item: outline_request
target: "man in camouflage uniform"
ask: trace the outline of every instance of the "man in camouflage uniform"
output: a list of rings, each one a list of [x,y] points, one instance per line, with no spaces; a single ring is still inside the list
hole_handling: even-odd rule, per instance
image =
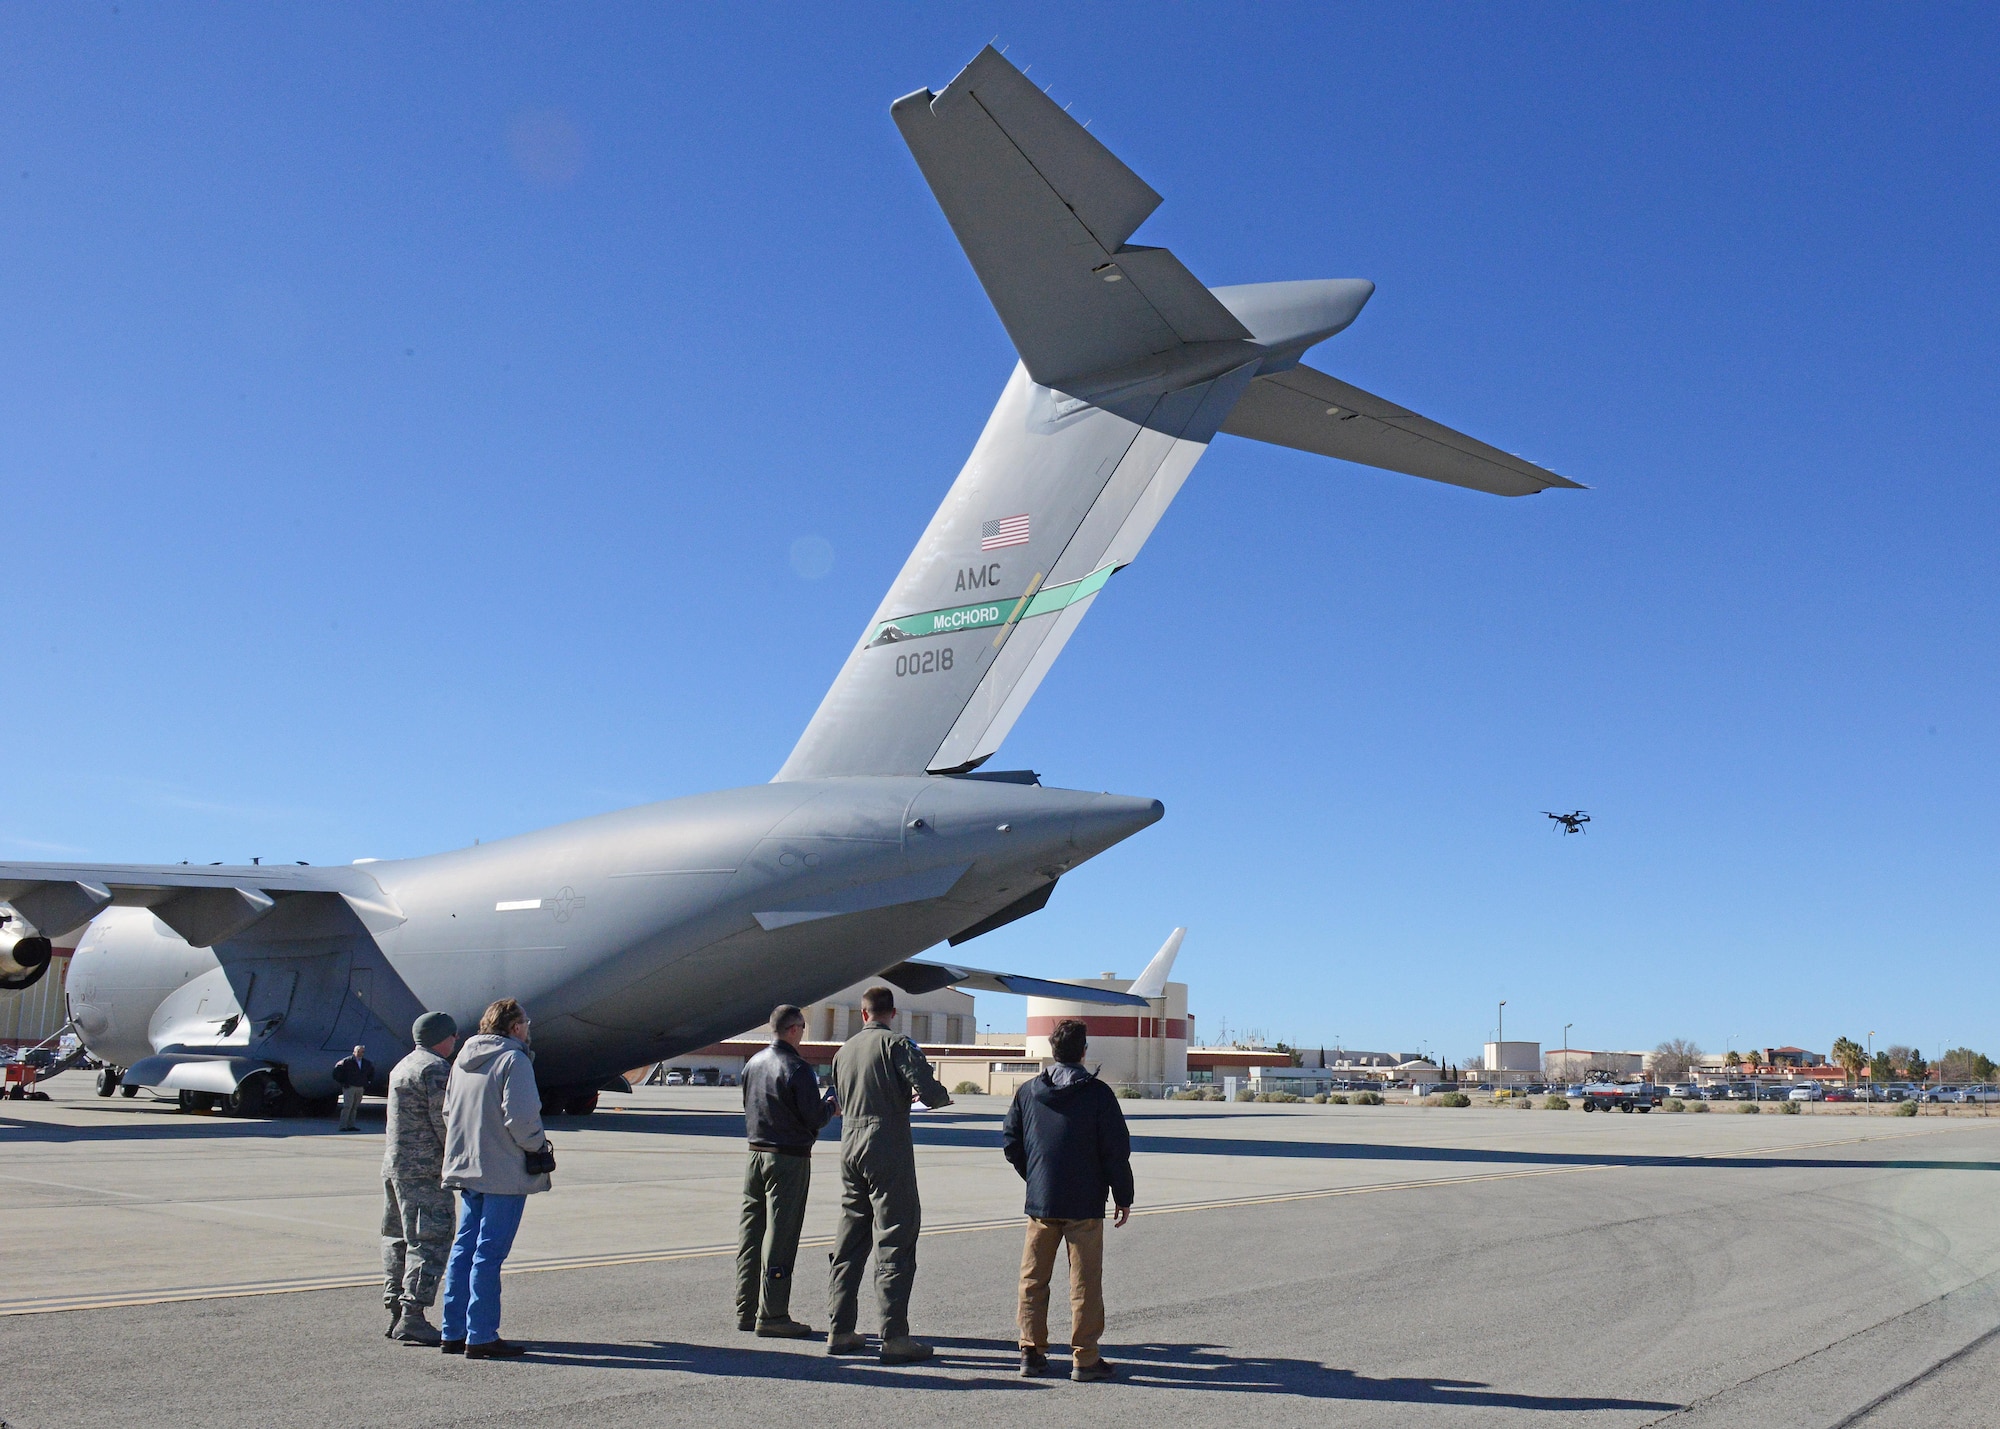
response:
[[[828,1354],[845,1355],[865,1353],[866,1340],[856,1332],[859,1288],[873,1239],[882,1343],[880,1359],[885,1364],[912,1363],[930,1357],[932,1347],[909,1336],[908,1313],[921,1215],[910,1121],[912,1099],[936,1109],[952,1102],[914,1041],[891,1030],[896,1008],[891,990],[877,985],[863,993],[864,1027],[843,1045],[833,1062],[833,1081],[843,1120],[841,1153],[842,1197],[830,1278]]]
[[[455,1021],[443,1012],[427,1012],[416,1020],[412,1033],[417,1047],[394,1067],[389,1082],[383,1175],[385,1200],[382,1225],[385,1303],[390,1311],[389,1338],[411,1344],[437,1346],[441,1335],[423,1313],[434,1303],[455,1231],[455,1209],[452,1194],[441,1186],[445,1139],[445,1098],[451,1057],[458,1041]]]

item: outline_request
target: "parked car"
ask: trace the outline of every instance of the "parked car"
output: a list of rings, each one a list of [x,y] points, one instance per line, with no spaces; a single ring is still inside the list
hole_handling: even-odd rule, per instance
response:
[[[1754,1093],[1755,1099],[1760,1102],[1767,1101],[1775,1102],[1787,1099],[1790,1088],[1783,1084],[1757,1084]]]
[[[1688,1083],[1670,1084],[1665,1090],[1666,1095],[1673,1098],[1688,1099],[1698,1099],[1698,1089],[1694,1084]]]
[[[2000,1101],[2000,1090],[1988,1085],[1977,1085],[1964,1088],[1959,1097],[1960,1102],[1975,1103],[1987,1103]]]
[[[1946,1086],[1938,1085],[1923,1089],[1919,1094],[1919,1100],[1926,1103],[1954,1103],[1960,1100],[1956,1089]]]
[[[1867,1100],[1867,1096],[1864,1090],[1839,1086],[1824,1089],[1821,1098],[1828,1102],[1850,1102]]]
[[[1563,1094],[1568,1098],[1573,1099],[1581,1098],[1584,1093],[1584,1084],[1570,1084],[1565,1087]]]
[[[1784,1098],[1792,1102],[1809,1102],[1827,1099],[1827,1095],[1814,1085],[1809,1083],[1791,1087]]]
[[[671,1086],[681,1086],[689,1084],[689,1077],[687,1071],[681,1068],[670,1068],[666,1073],[662,1085]]]

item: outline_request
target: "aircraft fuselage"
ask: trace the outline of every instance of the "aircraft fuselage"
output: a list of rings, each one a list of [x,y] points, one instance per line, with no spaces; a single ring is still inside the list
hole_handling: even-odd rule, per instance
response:
[[[632,808],[450,853],[359,865],[347,872],[350,926],[300,927],[275,915],[215,951],[191,946],[143,907],[106,908],[81,940],[69,975],[71,1010],[93,1055],[122,1066],[162,1053],[238,1056],[279,1065],[302,1096],[331,1094],[331,1064],[355,1045],[367,1046],[383,1072],[408,1046],[408,1025],[421,1010],[443,1009],[468,1028],[492,999],[517,997],[533,1015],[538,1078],[546,1088],[594,1086],[616,1073],[756,1026],[777,1002],[806,1003],[890,967],[998,912],[1160,817],[1158,801],[967,778],[914,776],[835,778],[758,785]]]

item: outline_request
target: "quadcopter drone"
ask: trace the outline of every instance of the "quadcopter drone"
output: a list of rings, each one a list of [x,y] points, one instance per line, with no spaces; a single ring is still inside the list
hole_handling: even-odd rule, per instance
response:
[[[1560,831],[1565,835],[1587,832],[1583,826],[1591,822],[1591,816],[1585,811],[1577,810],[1570,813],[1560,813],[1543,811],[1547,817],[1560,826]]]

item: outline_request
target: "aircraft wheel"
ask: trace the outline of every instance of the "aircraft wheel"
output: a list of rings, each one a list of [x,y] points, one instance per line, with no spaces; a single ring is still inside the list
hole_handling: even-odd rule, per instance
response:
[[[599,1094],[595,1089],[585,1092],[572,1094],[564,1101],[564,1111],[569,1115],[580,1116],[592,1114],[597,1109]]]
[[[107,1065],[99,1070],[96,1080],[96,1092],[99,1097],[110,1098],[120,1085],[120,1074],[115,1066]]]
[[[122,1097],[130,1099],[137,1096],[139,1089],[136,1085],[124,1084],[121,1082],[119,1089],[119,1093]]]
[[[282,1103],[283,1090],[268,1073],[253,1073],[242,1081],[234,1092],[224,1098],[224,1105],[229,1115],[237,1117],[260,1118],[276,1115]]]
[[[188,1113],[205,1113],[214,1109],[217,1099],[215,1094],[204,1092],[183,1090],[178,1093],[178,1105],[181,1112]]]

